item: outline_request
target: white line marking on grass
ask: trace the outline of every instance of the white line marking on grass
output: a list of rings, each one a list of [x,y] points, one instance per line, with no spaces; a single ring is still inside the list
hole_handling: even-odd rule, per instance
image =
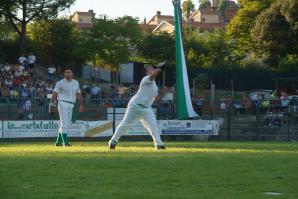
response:
[[[284,193],[274,192],[264,192],[265,195],[269,195],[276,196],[282,195]]]

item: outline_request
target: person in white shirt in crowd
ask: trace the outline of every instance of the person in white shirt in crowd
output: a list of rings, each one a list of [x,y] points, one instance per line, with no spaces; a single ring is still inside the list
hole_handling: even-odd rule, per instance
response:
[[[64,76],[65,78],[57,82],[55,86],[53,94],[51,99],[50,106],[53,106],[57,101],[58,99],[58,109],[60,120],[60,126],[56,142],[56,146],[70,146],[69,142],[68,141],[67,135],[69,132],[71,125],[71,123],[75,113],[73,109],[78,98],[79,104],[79,112],[82,112],[84,108],[83,105],[83,101],[78,81],[73,79],[73,74],[71,69],[69,68],[65,68],[64,72]]]
[[[226,110],[226,100],[224,96],[222,96],[220,100],[220,110],[223,112],[227,111]]]
[[[53,92],[53,88],[52,84],[48,84],[46,88],[47,93],[49,94]]]
[[[53,84],[53,81],[54,75],[56,72],[56,68],[52,65],[53,66],[49,66],[48,69],[48,83]]]
[[[8,72],[11,70],[11,66],[7,64],[7,65],[4,66],[2,72],[4,69],[7,73]]]
[[[283,112],[285,112],[290,102],[290,98],[288,97],[287,92],[283,91],[282,90],[280,98],[281,110]]]
[[[18,61],[19,64],[25,67],[26,67],[27,63],[27,59],[23,53],[19,58]]]
[[[91,89],[91,99],[99,99],[99,97],[101,90],[99,86],[98,88],[98,86],[94,84],[92,88]]]
[[[17,69],[17,70],[23,74],[24,70],[25,72],[25,67],[21,64],[20,64]]]
[[[28,63],[29,73],[32,77],[33,74],[36,60],[36,58],[32,52],[31,52],[29,56],[28,57]]]
[[[160,100],[168,91],[167,87],[163,89],[158,95],[158,88],[155,81],[156,78],[165,68],[166,61],[158,65],[161,67],[156,69],[151,66],[144,67],[144,72],[146,75],[141,81],[140,86],[137,93],[133,96],[129,102],[123,119],[116,129],[115,133],[109,141],[109,149],[115,149],[117,143],[122,135],[126,134],[136,123],[136,122],[140,121],[150,134],[152,136],[154,143],[156,149],[165,149],[165,146],[161,139],[160,132],[157,124],[156,117],[151,107],[155,99],[156,101]]]
[[[82,95],[85,100],[88,100],[90,96],[90,89],[88,83],[85,81],[82,87],[82,92],[83,90]]]

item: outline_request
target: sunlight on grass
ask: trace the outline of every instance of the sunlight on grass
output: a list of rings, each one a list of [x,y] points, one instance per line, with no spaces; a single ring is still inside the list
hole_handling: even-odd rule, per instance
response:
[[[225,147],[221,148],[207,147],[206,146],[202,147],[198,146],[190,147],[182,147],[170,146],[165,150],[157,150],[152,147],[145,144],[142,145],[138,143],[136,144],[132,143],[133,146],[117,146],[116,151],[110,151],[106,145],[101,144],[90,144],[90,146],[85,143],[81,145],[76,143],[74,146],[68,147],[56,147],[47,143],[45,144],[11,144],[2,146],[0,151],[0,155],[13,155],[15,156],[28,154],[33,155],[47,154],[64,153],[69,153],[73,154],[78,153],[105,153],[109,154],[118,153],[167,153],[223,153],[231,154],[236,153],[264,154],[266,153],[285,154],[298,154],[298,150],[290,150],[268,149],[247,149],[239,147],[233,148]]]

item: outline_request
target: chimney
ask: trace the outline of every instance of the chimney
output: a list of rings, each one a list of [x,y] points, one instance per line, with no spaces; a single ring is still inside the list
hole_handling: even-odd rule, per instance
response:
[[[158,17],[161,15],[161,11],[157,11],[156,14]]]
[[[89,13],[92,14],[94,13],[93,10],[88,10]]]
[[[144,25],[148,24],[146,22],[146,17],[144,17],[144,22],[143,20]]]

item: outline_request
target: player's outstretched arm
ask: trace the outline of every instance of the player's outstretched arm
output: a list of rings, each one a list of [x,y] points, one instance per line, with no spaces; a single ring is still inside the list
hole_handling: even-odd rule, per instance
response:
[[[154,73],[152,73],[149,77],[151,81],[156,79],[157,77],[162,71],[161,69],[156,69]]]
[[[158,64],[157,64],[155,68],[156,68],[155,72],[150,75],[150,79],[151,81],[156,79],[159,74],[163,71],[165,70],[166,65],[168,61],[169,60],[166,60],[162,62]]]

